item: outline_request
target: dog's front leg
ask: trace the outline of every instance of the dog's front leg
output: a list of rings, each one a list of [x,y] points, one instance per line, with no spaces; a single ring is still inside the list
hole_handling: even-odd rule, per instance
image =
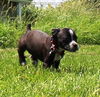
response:
[[[45,68],[50,68],[51,66],[52,65],[45,62],[43,64],[44,69]]]
[[[52,63],[51,57],[49,56],[45,58],[43,65],[44,68],[50,68]]]
[[[45,68],[50,68],[51,66],[52,63],[53,65],[53,61],[55,56],[55,52],[52,52],[48,54],[45,59],[43,65]]]
[[[55,61],[52,66],[53,68],[58,69],[59,69],[60,60],[56,61]]]

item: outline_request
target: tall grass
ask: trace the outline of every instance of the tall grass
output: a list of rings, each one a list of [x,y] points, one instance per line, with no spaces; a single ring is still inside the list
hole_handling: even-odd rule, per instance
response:
[[[16,47],[17,43],[18,40],[21,35],[21,34],[25,33],[26,25],[31,22],[33,30],[34,29],[37,29],[42,30],[50,34],[51,34],[51,29],[56,28],[62,28],[67,27],[71,28],[75,30],[78,36],[78,42],[82,44],[100,44],[100,8],[96,6],[99,4],[97,3],[86,3],[85,0],[69,0],[69,1],[62,3],[58,6],[59,7],[54,8],[50,6],[44,9],[40,8],[36,8],[33,6],[32,5],[24,6],[22,10],[22,19],[20,22],[18,17],[17,16],[14,20],[9,18],[5,18],[0,17],[0,47],[4,47],[2,48],[9,47]],[[7,17],[7,13],[9,12],[7,9],[5,16],[6,17]]]
[[[84,2],[83,0],[82,1],[80,0],[71,0],[71,1],[60,4],[57,8],[48,8],[44,10],[43,9],[43,13],[42,18],[40,15],[40,18],[36,23],[35,27],[38,28],[39,28],[45,31],[50,32],[50,29],[59,27],[57,28],[69,27],[75,29],[79,37],[79,42],[83,44],[85,43],[90,44],[100,44],[100,32],[99,34],[100,30],[100,12],[99,8],[95,8],[94,5],[89,3],[89,4]]]
[[[29,23],[31,23],[33,26],[35,22],[37,17],[38,13],[39,10],[33,6],[31,5],[24,5],[22,9],[22,19],[20,20],[18,16],[14,17],[16,16],[11,17],[9,16],[9,12],[11,11],[8,11],[12,9],[11,8],[10,6],[7,10],[3,9],[5,10],[2,10],[0,20],[0,47],[4,48],[9,47],[17,47],[17,43],[20,37],[24,32],[25,34],[26,29],[26,25]],[[13,8],[15,9],[11,10],[15,12],[16,10],[16,8]]]
[[[9,47],[16,47],[18,38],[19,38],[22,32],[22,27],[20,26],[21,27],[18,26],[17,28],[18,23],[15,22],[15,19],[14,21],[8,20],[4,23],[0,23],[0,47],[4,48]],[[20,22],[19,25],[21,24]],[[20,28],[21,28],[21,29],[20,30]]]

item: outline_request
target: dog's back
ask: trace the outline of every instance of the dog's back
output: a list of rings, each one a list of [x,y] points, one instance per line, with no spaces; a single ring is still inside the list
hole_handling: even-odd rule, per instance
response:
[[[31,30],[31,25],[29,24],[28,23],[26,33],[22,36],[19,42],[19,49],[26,50],[35,58],[33,59],[37,59],[37,58],[41,60],[42,61],[43,61],[45,56],[46,56],[49,51],[48,52],[49,49],[47,48],[50,48],[50,36],[47,34],[41,31],[37,30]]]

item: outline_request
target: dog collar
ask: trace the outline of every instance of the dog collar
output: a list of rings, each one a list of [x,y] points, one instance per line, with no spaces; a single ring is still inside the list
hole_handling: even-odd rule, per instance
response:
[[[58,48],[58,45],[57,47],[55,40],[54,42],[53,37],[51,37],[51,45],[49,54],[51,54],[53,52],[57,53],[58,55],[62,55],[64,52],[64,50]]]
[[[51,37],[51,45],[50,49],[51,51],[55,51],[57,48],[56,42],[54,40],[52,36]]]

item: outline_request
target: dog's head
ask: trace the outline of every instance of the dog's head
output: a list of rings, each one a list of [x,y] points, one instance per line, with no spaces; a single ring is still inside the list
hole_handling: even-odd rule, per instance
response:
[[[77,41],[77,37],[75,33],[72,29],[68,28],[65,28],[61,29],[52,29],[52,32],[53,40],[55,40],[58,46],[59,47],[68,51],[73,52],[77,51],[79,48]]]

